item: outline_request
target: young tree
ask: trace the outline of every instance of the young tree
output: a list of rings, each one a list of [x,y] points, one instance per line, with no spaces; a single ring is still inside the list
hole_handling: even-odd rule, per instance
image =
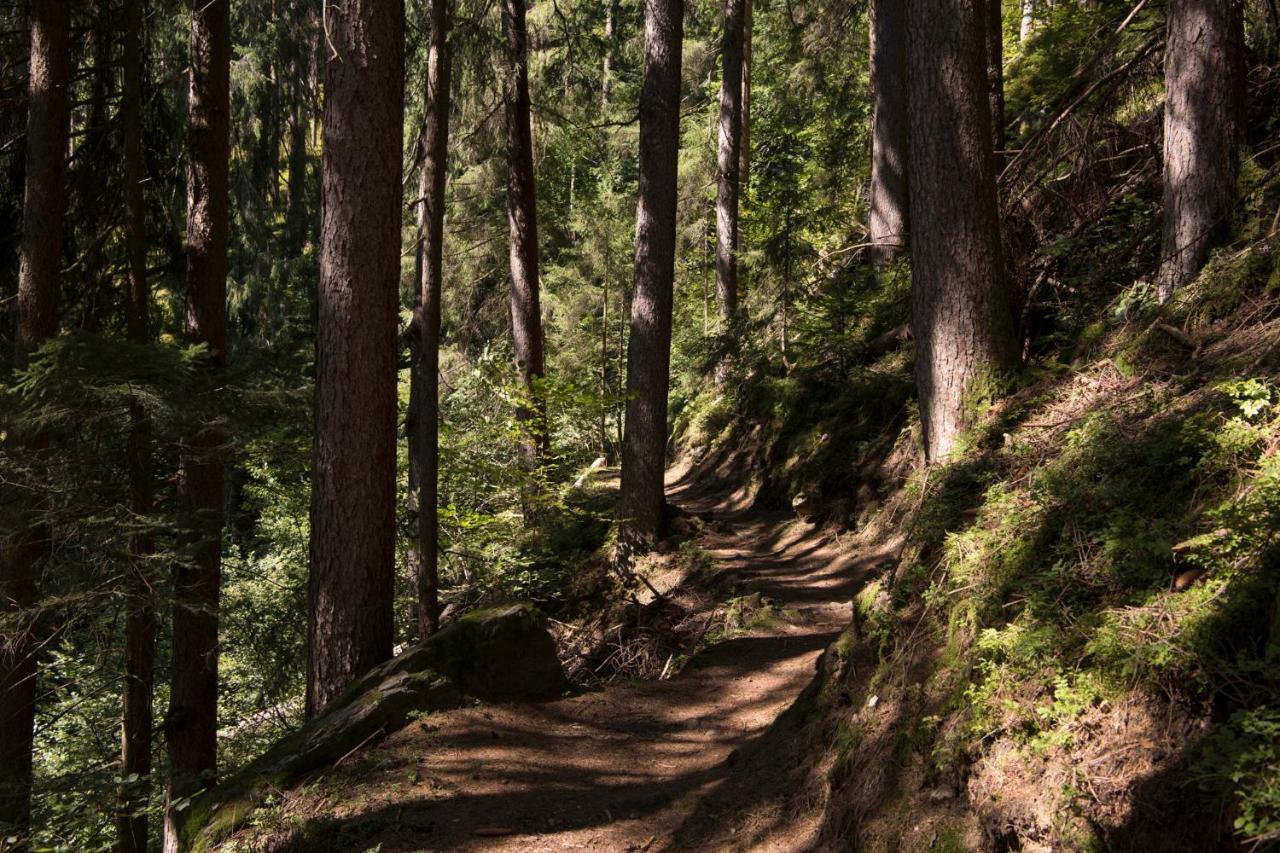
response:
[[[26,138],[26,173],[18,285],[16,344],[19,365],[30,352],[56,333],[63,229],[66,210],[66,158],[70,120],[71,50],[70,0],[44,0],[31,5],[29,104]],[[0,837],[17,836],[19,850],[28,848],[38,645],[33,618],[22,612],[35,604],[38,579],[47,549],[47,530],[40,524],[37,507],[32,507],[28,498],[6,484],[0,510],[13,526],[0,546],[0,611],[11,626],[0,639]],[[21,435],[14,444],[37,452],[48,443],[47,435]]]
[[[1161,267],[1158,280],[1158,294],[1162,303],[1200,272],[1214,242],[1228,224],[1235,195],[1243,121],[1244,75],[1243,5],[1241,0],[1170,0],[1166,40],[1166,102],[1164,122],[1164,214]]]
[[[916,373],[926,454],[930,461],[943,460],[952,450],[958,433],[971,424],[974,410],[996,392],[1002,376],[1016,360],[1012,314],[1004,276],[993,163],[990,154],[991,124],[986,72],[984,0],[908,0],[909,105],[914,336],[916,347]]]
[[[545,402],[536,384],[545,374],[540,300],[538,231],[528,72],[528,43],[525,0],[503,0],[502,17],[506,43],[506,71],[504,88],[508,165],[507,203],[509,226],[509,250],[511,277],[511,313],[515,358],[526,398],[517,409],[516,417],[521,427],[520,454],[521,465],[528,475],[537,470],[548,446]],[[526,520],[532,517],[534,496],[526,488],[525,509]]]
[[[635,271],[627,377],[627,408],[622,456],[622,546],[626,550],[651,548],[663,534],[664,484],[671,333],[676,241],[677,177],[679,142],[683,0],[647,0],[645,7],[645,71],[640,97],[639,192],[636,219]]]
[[[309,597],[307,715],[312,717],[348,683],[392,655],[393,627],[396,459],[396,354],[401,220],[401,146],[404,100],[404,8],[402,0],[353,0],[328,7],[328,37],[331,53],[327,66],[323,126],[322,213],[316,367],[315,436],[313,452]]]
[[[166,852],[180,849],[179,835],[187,810],[177,808],[180,800],[212,784],[216,775],[217,740],[218,628],[223,512],[223,431],[214,414],[208,413],[193,434],[184,437],[178,481],[179,505],[189,553],[175,565],[173,575],[173,640],[170,701],[165,723],[169,757],[169,781],[164,843]],[[204,370],[213,375],[226,364],[226,299],[230,133],[230,0],[193,0],[191,7],[188,127],[186,274],[186,340],[208,347]]]
[[[872,261],[878,264],[887,263],[905,247],[908,224],[908,142],[907,33],[906,6],[899,0],[873,0],[870,4],[870,68],[873,105],[869,226]]]
[[[451,59],[449,54],[450,0],[431,0],[430,40],[428,50],[425,119],[419,189],[418,234],[418,291],[410,339],[413,358],[411,385],[411,415],[407,430],[410,441],[411,478],[417,490],[417,577],[420,636],[431,635],[439,626],[438,576],[439,356],[443,278],[442,266],[450,99]]]
[[[722,321],[727,324],[736,318],[738,311],[738,291],[737,258],[739,242],[739,225],[740,165],[742,134],[742,78],[746,0],[724,0],[724,31],[722,47],[722,76],[719,100],[719,128],[717,166],[718,180],[716,218],[716,293]]]
[[[145,559],[154,552],[153,536],[141,531],[131,541],[131,555],[136,561],[130,572],[129,603],[126,618],[124,692],[121,738],[121,786],[117,819],[117,846],[121,853],[146,853],[148,830],[147,802],[150,790],[153,713],[155,618],[152,593],[146,577]],[[143,0],[124,0],[123,11],[122,87],[119,116],[123,139],[124,216],[126,253],[126,326],[129,339],[142,344],[150,337],[144,197],[145,164],[142,131]],[[151,424],[143,406],[136,401],[130,405],[131,428],[128,447],[131,511],[144,520],[153,509],[153,484]]]

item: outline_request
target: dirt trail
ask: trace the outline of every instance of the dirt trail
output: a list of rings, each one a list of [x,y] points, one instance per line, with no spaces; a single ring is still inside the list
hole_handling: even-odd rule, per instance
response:
[[[756,513],[676,479],[668,489],[673,501],[710,522],[699,544],[715,558],[717,570],[757,589],[793,614],[793,618],[735,636],[700,653],[673,679],[622,684],[541,705],[483,706],[430,716],[355,757],[312,791],[302,791],[285,809],[289,821],[308,825],[294,840],[268,845],[275,850],[423,850],[686,850],[694,823],[698,849],[807,849],[811,843],[807,821],[737,815],[738,827],[709,821],[697,805],[728,783],[749,785],[759,793],[780,785],[781,775],[745,769],[736,758],[793,702],[813,676],[815,658],[848,621],[850,597],[872,557],[845,553],[822,533],[789,517]],[[757,773],[756,779],[735,778],[735,771]]]

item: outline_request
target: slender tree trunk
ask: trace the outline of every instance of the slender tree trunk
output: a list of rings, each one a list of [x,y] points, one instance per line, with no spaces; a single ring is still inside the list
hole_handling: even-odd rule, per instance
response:
[[[618,306],[617,341],[615,349],[615,367],[616,385],[620,390],[625,384],[627,341],[627,333],[630,321],[630,295],[624,279],[618,289]],[[626,401],[620,399],[616,405],[615,416],[615,443],[620,455],[624,441]]]
[[[531,476],[538,470],[548,445],[545,402],[537,385],[545,374],[539,286],[539,256],[533,150],[528,79],[528,62],[525,0],[503,0],[503,21],[506,40],[506,77],[504,89],[509,174],[507,196],[510,248],[512,329],[515,356],[525,397],[515,413],[521,429],[519,456],[523,470]],[[525,489],[525,517],[528,522],[535,515],[536,487],[530,486]]]
[[[135,534],[131,543],[130,595],[125,632],[125,674],[121,739],[121,784],[117,822],[117,846],[121,853],[145,853],[147,846],[152,740],[155,630],[154,602],[147,565],[154,550],[154,538],[147,532]],[[123,7],[123,84],[120,107],[123,147],[126,262],[126,323],[129,340],[142,343],[149,339],[149,292],[146,274],[146,246],[144,196],[145,164],[142,137],[142,0],[125,0]],[[151,423],[142,405],[136,401],[130,404],[131,429],[128,447],[131,509],[140,522],[145,523],[153,508],[153,481]]]
[[[28,354],[56,333],[63,228],[66,212],[66,158],[70,120],[70,3],[66,0],[47,0],[32,4],[29,95],[26,149],[26,177],[18,284],[17,363],[24,364]],[[48,531],[28,496],[5,486],[0,511],[13,524],[11,538],[0,542],[0,613],[12,620],[0,642],[0,838],[14,836],[20,839],[14,850],[28,849],[38,643],[34,616],[23,612],[35,604],[38,581],[47,552]],[[48,435],[23,435],[16,442],[35,454],[47,447]]]
[[[1001,166],[1006,142],[1005,121],[1005,103],[1003,69],[1003,32],[1001,0],[983,0],[985,7],[985,28],[986,36],[988,93],[991,117],[993,161],[998,175]]]
[[[402,0],[350,0],[328,8],[329,37],[335,54],[327,66],[322,174],[323,202],[317,344],[316,431],[313,455],[307,716],[314,715],[351,680],[392,656],[393,633],[396,449],[396,361],[401,220],[401,143],[404,103],[404,8]]]
[[[1021,0],[1021,15],[1019,31],[1019,38],[1020,42],[1024,43],[1030,38],[1034,31],[1036,10],[1036,0]]]
[[[679,141],[681,64],[683,29],[683,0],[647,0],[645,7],[645,70],[640,98],[639,193],[636,221],[635,271],[627,377],[627,411],[622,457],[621,491],[623,526],[620,542],[623,551],[650,549],[663,536],[664,494],[671,330],[676,244],[677,176]]]
[[[602,280],[600,355],[600,382],[599,389],[601,401],[599,425],[600,454],[608,461],[612,455],[609,451],[606,401],[609,393],[608,380],[609,354],[608,348],[609,334],[609,275],[607,267]]]
[[[741,129],[740,162],[740,184],[741,192],[745,193],[749,185],[751,164],[751,100],[753,53],[754,8],[755,0],[745,0],[743,36],[742,90],[741,99],[742,124]]]
[[[603,110],[608,110],[612,86],[612,67],[615,49],[615,41],[616,21],[619,13],[618,0],[608,0],[604,32],[605,50],[602,65],[601,88],[601,102]]]
[[[974,413],[993,396],[1015,360],[1014,326],[1003,269],[994,171],[990,153],[991,125],[987,81],[983,0],[908,0],[908,50],[911,146],[910,150],[914,331],[917,381],[926,455],[930,461],[942,460],[952,452],[958,434],[972,424]]]
[[[870,29],[871,83],[873,103],[872,128],[872,154],[869,223],[872,261],[878,265],[888,264],[905,247],[908,225],[908,135],[907,40],[906,9],[901,0],[872,0],[870,7]]]
[[[1159,300],[1167,301],[1177,289],[1197,277],[1215,241],[1226,231],[1234,202],[1243,124],[1244,78],[1243,6],[1240,0],[1170,0],[1166,42],[1166,102],[1164,126],[1164,217],[1161,266],[1158,283]]]
[[[419,404],[414,428],[417,434],[416,475],[418,489],[417,578],[420,636],[427,636],[439,629],[438,571],[439,355],[443,277],[442,270],[451,73],[448,37],[451,24],[449,0],[431,0],[430,41],[428,51],[424,145],[419,187],[419,288],[413,338],[417,354],[413,367],[413,381]]]
[[[730,327],[738,316],[738,276],[740,165],[742,134],[742,108],[744,28],[746,0],[724,0],[724,35],[722,47],[723,71],[719,98],[718,179],[716,218],[717,245],[716,286],[717,300],[723,326]],[[727,365],[722,362],[716,369],[717,384],[722,386],[727,376]]]
[[[218,623],[223,515],[223,431],[214,413],[203,413],[204,423],[184,440],[178,480],[179,502],[189,553],[173,568],[173,639],[170,702],[165,724],[169,750],[169,782],[164,844],[166,852],[180,850],[182,826],[189,811],[174,807],[180,800],[212,784],[216,776],[217,737]],[[230,129],[230,0],[193,0],[191,8],[187,198],[186,339],[190,343],[208,347],[204,369],[214,375],[226,364],[226,298]]]
[[[87,58],[89,77],[88,107],[83,136],[75,156],[77,167],[70,183],[70,197],[78,201],[71,214],[82,221],[97,222],[109,215],[109,200],[96,165],[113,158],[109,102],[115,82],[113,43],[115,32],[112,3],[94,0],[88,5],[91,58]],[[85,331],[99,332],[110,301],[111,280],[103,260],[103,244],[93,236],[82,246],[72,245],[71,251],[88,276],[81,286],[83,310],[78,326]]]
[[[301,103],[295,101],[292,107],[289,144],[287,193],[288,197],[285,234],[285,252],[290,259],[295,259],[301,254],[306,243],[309,219],[306,201],[306,176],[308,160],[306,142],[306,131]]]

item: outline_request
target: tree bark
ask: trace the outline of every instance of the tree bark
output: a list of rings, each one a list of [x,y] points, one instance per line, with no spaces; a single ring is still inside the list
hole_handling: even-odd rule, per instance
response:
[[[746,0],[724,0],[724,34],[722,48],[723,69],[719,102],[720,109],[717,164],[718,174],[717,206],[716,211],[717,239],[716,292],[722,319],[727,322],[736,316],[738,308],[737,261],[739,230],[740,157],[741,147],[742,113],[741,105],[745,7]]]
[[[745,0],[724,0],[724,31],[722,47],[722,76],[719,100],[719,126],[717,166],[718,177],[716,219],[716,294],[723,327],[731,328],[738,315],[738,298],[739,202],[741,169],[743,60],[745,13]],[[727,377],[727,365],[722,362],[716,370],[716,385],[722,385]]]
[[[1036,4],[1035,0],[1021,0],[1021,15],[1019,31],[1019,39],[1021,43],[1025,43],[1033,33],[1035,25]]]
[[[417,409],[410,429],[416,438],[411,453],[417,489],[417,583],[420,636],[428,636],[439,629],[438,567],[439,357],[443,279],[442,267],[450,101],[451,61],[449,50],[450,0],[431,0],[430,39],[428,53],[423,155],[419,186],[420,204],[418,214],[418,294],[411,341],[417,354],[411,371],[412,391],[417,397]]]
[[[1003,69],[1003,30],[1001,0],[983,0],[985,7],[985,30],[986,36],[988,93],[990,108],[992,132],[991,139],[993,162],[998,176],[1006,143],[1005,118],[1005,103]]]
[[[907,26],[905,5],[899,0],[872,0],[870,7],[870,29],[871,83],[873,103],[872,128],[872,153],[869,222],[872,263],[884,266],[905,248],[907,240],[909,200],[908,195],[908,146]]]
[[[993,164],[990,155],[991,124],[986,73],[984,0],[908,0],[908,51],[911,143],[910,152],[914,331],[917,381],[925,449],[929,461],[942,460],[952,452],[958,434],[973,423],[975,412],[994,395],[1015,361],[1014,324],[1004,276]]]
[[[522,468],[531,479],[539,467],[548,445],[545,402],[537,385],[545,375],[539,280],[539,254],[528,69],[527,33],[525,0],[503,0],[503,20],[506,42],[506,76],[504,91],[507,137],[508,171],[507,205],[509,225],[512,329],[515,357],[525,398],[517,408],[516,416],[521,432],[519,455]],[[525,489],[524,509],[527,522],[536,514],[537,488],[529,484]]]
[[[404,101],[404,8],[402,0],[351,0],[328,8],[328,29],[334,55],[327,65],[322,173],[322,208],[316,376],[316,425],[312,480],[307,717],[313,717],[346,683],[392,655],[393,629],[396,451],[396,360],[401,220],[401,147]]]
[[[147,847],[153,716],[155,624],[154,602],[146,563],[154,551],[154,538],[147,532],[135,534],[132,540],[128,608],[125,631],[125,673],[121,735],[121,782],[117,819],[117,846],[121,853],[145,853]],[[125,0],[123,7],[123,82],[120,106],[120,121],[122,129],[126,259],[126,324],[129,340],[142,343],[149,339],[149,292],[146,275],[146,245],[144,196],[145,164],[142,136],[142,0]],[[136,401],[130,404],[131,431],[128,446],[131,509],[139,521],[145,521],[153,509],[153,481],[151,423],[142,405]]]
[[[645,73],[640,96],[639,193],[636,221],[635,267],[627,377],[627,407],[622,457],[621,492],[623,525],[620,543],[624,551],[649,550],[663,536],[664,493],[671,331],[676,245],[677,181],[679,142],[683,0],[647,0],[645,7]]]
[[[602,63],[601,88],[601,99],[602,109],[607,110],[609,106],[612,87],[612,66],[616,47],[615,43],[616,23],[619,12],[619,0],[607,0],[606,15],[604,31],[605,47]]]
[[[752,101],[751,97],[753,52],[754,8],[755,0],[745,0],[743,35],[742,85],[741,106],[742,118],[740,154],[740,192],[746,192],[750,182],[751,154],[751,111]]]
[[[170,762],[164,845],[167,852],[179,850],[182,825],[189,811],[174,807],[180,800],[214,783],[217,752],[218,623],[223,515],[222,427],[214,413],[204,412],[201,425],[183,440],[178,481],[178,497],[187,555],[173,568],[173,641],[170,702],[165,722]],[[205,345],[208,351],[203,368],[211,377],[226,364],[226,298],[230,132],[230,0],[193,0],[191,8],[187,193],[186,295],[186,342]]]
[[[1170,0],[1166,41],[1166,103],[1164,125],[1164,220],[1158,294],[1161,302],[1167,301],[1175,290],[1195,278],[1205,263],[1213,245],[1227,229],[1234,201],[1243,126],[1244,72],[1243,6],[1240,0]]]
[[[56,333],[63,226],[66,214],[66,159],[70,120],[71,50],[69,0],[49,0],[32,4],[29,95],[22,239],[19,263],[16,340],[18,365],[24,364],[28,354]],[[47,552],[48,533],[27,495],[6,487],[3,493],[3,514],[14,522],[10,538],[0,543],[0,610],[13,625],[0,640],[0,838],[12,835],[20,839],[14,850],[29,848],[33,734],[36,694],[38,640],[33,617],[23,612],[35,605],[38,581]],[[15,440],[25,449],[38,454],[48,443],[46,434],[23,435]]]

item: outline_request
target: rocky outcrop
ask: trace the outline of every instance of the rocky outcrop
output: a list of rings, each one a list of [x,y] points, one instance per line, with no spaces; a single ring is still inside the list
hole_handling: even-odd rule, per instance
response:
[[[240,825],[260,804],[268,792],[293,786],[306,774],[333,763],[366,744],[402,728],[414,714],[458,708],[466,696],[495,701],[553,698],[568,686],[543,617],[531,604],[517,604],[469,613],[354,682],[314,718],[225,782],[193,798],[185,807],[192,811],[184,826],[183,848],[195,851],[210,850]]]

